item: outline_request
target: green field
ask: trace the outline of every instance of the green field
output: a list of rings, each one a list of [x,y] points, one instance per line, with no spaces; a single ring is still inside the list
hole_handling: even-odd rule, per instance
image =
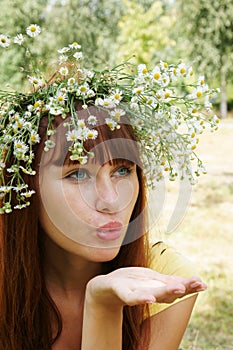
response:
[[[226,121],[222,121],[218,132],[213,134],[209,133],[203,136],[199,146],[199,151],[208,171],[207,175],[201,176],[198,184],[193,187],[187,211],[182,221],[176,229],[169,234],[164,233],[175,207],[178,192],[177,185],[173,183],[168,184],[166,191],[166,198],[163,211],[153,230],[156,239],[162,239],[175,246],[197,265],[201,276],[208,285],[208,290],[200,295],[194,310],[191,321],[181,345],[180,349],[185,350],[233,350],[233,222],[233,119],[227,119]]]

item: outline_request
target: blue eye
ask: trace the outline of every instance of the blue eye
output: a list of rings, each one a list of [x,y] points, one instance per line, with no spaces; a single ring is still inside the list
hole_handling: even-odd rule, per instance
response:
[[[129,167],[125,166],[122,166],[120,167],[113,173],[117,176],[126,176],[130,174],[131,173],[131,169]]]
[[[128,171],[129,169],[125,167],[123,167],[119,169],[118,172],[120,175],[126,175],[124,174],[128,173]]]
[[[89,174],[87,170],[82,168],[76,170],[68,176],[68,178],[78,181],[82,181],[87,179],[88,177],[89,179]]]

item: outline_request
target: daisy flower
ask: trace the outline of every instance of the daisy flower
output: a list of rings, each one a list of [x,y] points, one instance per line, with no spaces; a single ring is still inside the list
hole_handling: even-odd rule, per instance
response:
[[[81,52],[78,52],[74,53],[73,57],[77,60],[79,60],[83,57],[83,53]]]
[[[21,191],[20,196],[24,197],[29,198],[35,193],[37,193],[33,190],[29,190],[31,191],[22,192]]]
[[[68,46],[73,49],[80,49],[81,47],[80,43],[79,45],[78,42],[74,42]]]
[[[2,34],[0,34],[0,46],[1,46],[5,48],[9,46],[10,44],[10,40],[6,35]]]
[[[31,37],[35,37],[39,35],[41,31],[40,25],[39,27],[37,24],[32,24],[28,26],[26,30],[27,35]]]
[[[119,102],[122,98],[122,91],[118,91],[120,90],[118,89],[116,91],[115,90],[111,96],[111,98],[115,101],[113,102],[119,103]]]
[[[64,55],[60,55],[59,58],[59,64],[63,64],[64,63],[68,60],[68,56],[63,54]]]
[[[158,66],[156,67],[152,70],[152,79],[155,81],[159,81],[161,78],[161,72],[159,67]]]
[[[105,122],[110,129],[111,130],[113,131],[117,126],[117,122],[116,122],[111,118],[107,118],[106,117]]]
[[[40,137],[37,133],[36,131],[32,130],[31,133],[30,137],[30,141],[32,144],[39,143],[40,141]]]
[[[70,49],[69,47],[64,47],[56,51],[59,52],[57,53],[63,54],[67,53]]]
[[[88,118],[88,122],[89,124],[94,126],[95,124],[96,126],[97,120],[96,116],[92,115],[91,114]]]
[[[21,34],[17,34],[14,38],[14,43],[20,45],[21,46],[24,41],[25,40],[23,35]]]
[[[36,77],[30,76],[29,75],[28,79],[30,83],[34,85],[35,88],[38,88],[43,86],[43,81],[40,79]]]
[[[67,142],[68,141],[72,141],[72,142],[77,140],[80,139],[81,134],[80,131],[81,130],[77,130],[73,129],[75,130],[68,131],[66,135]]]
[[[51,149],[55,147],[55,142],[51,140],[46,140],[45,143],[44,151],[46,152],[50,150],[48,149]]]
[[[59,70],[59,73],[63,76],[67,76],[69,72],[68,68],[63,66],[63,68],[62,66]]]
[[[60,104],[64,104],[67,98],[67,95],[64,93],[62,93],[58,91],[56,94],[56,101]]]
[[[18,153],[19,154],[24,154],[28,151],[29,147],[23,142],[19,140],[16,140],[14,143],[14,153],[17,158]]]
[[[92,139],[92,140],[96,139],[98,135],[98,131],[96,130],[89,130],[91,129],[87,130],[86,135],[85,133],[85,138],[88,139]]]
[[[177,75],[181,76],[182,74],[182,76],[186,74],[187,72],[187,68],[186,64],[182,63],[178,65],[177,70]]]
[[[114,109],[116,110],[112,110],[110,113],[111,116],[117,119],[120,119],[121,116],[125,115],[125,111],[121,109]]]
[[[76,81],[74,77],[70,77],[72,78],[69,78],[67,84],[69,85],[67,86],[74,85]]]
[[[145,64],[139,64],[138,67],[138,74],[141,75],[146,75],[148,72],[148,70]]]
[[[138,86],[140,87],[135,87],[132,92],[134,93],[132,94],[136,94],[139,95],[144,92],[144,87],[142,86]]]

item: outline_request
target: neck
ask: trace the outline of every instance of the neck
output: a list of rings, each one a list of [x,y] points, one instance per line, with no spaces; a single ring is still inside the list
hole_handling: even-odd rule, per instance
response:
[[[97,262],[88,261],[81,257],[65,250],[60,247],[53,242],[46,234],[43,241],[44,266],[45,276],[46,283],[48,288],[54,288],[62,290],[67,295],[74,292],[83,293],[89,280],[98,274],[100,274],[102,270],[102,264]]]

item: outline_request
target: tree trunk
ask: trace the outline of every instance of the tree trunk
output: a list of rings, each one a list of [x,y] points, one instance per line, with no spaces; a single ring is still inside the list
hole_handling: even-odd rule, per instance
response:
[[[221,95],[220,110],[220,114],[221,118],[226,118],[227,116],[227,101],[226,84],[226,72],[224,68],[224,66],[222,66],[221,73]]]

